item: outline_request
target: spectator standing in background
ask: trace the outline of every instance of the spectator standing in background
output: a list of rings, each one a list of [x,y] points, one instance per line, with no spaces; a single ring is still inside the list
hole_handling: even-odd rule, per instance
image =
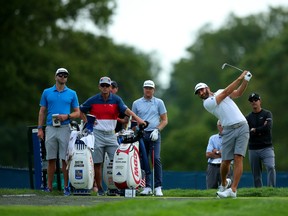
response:
[[[47,172],[48,176],[47,181],[47,188],[44,188],[46,192],[52,192],[52,183],[54,178],[54,174],[56,170],[56,165],[57,155],[59,152],[59,157],[62,161],[62,171],[64,179],[64,195],[66,196],[70,195],[70,189],[68,185],[68,170],[66,170],[67,165],[65,160],[70,137],[70,129],[69,124],[71,118],[78,118],[80,115],[79,104],[77,95],[75,91],[67,87],[66,84],[68,79],[69,73],[65,68],[58,68],[55,74],[55,80],[56,82],[54,86],[43,91],[40,102],[40,107],[38,119],[38,137],[43,140],[44,138],[44,133],[43,128],[45,117],[46,115],[45,142],[45,146],[47,154],[48,165]]]
[[[154,167],[155,175],[154,182],[151,181],[151,174],[146,176],[146,186],[140,195],[147,195],[152,194],[153,190],[152,192],[151,186],[155,187],[155,195],[158,196],[163,196],[162,189],[162,165],[160,156],[161,148],[161,135],[160,133],[168,123],[167,111],[164,102],[160,99],[154,96],[155,90],[155,83],[151,80],[146,80],[143,85],[143,97],[140,98],[134,101],[132,105],[132,111],[134,112],[141,118],[148,122],[149,122],[148,127],[144,129],[144,135],[143,139],[148,159],[151,155],[152,165]]]
[[[213,189],[211,188],[217,189],[221,184],[221,180],[220,169],[222,158],[221,159],[222,138],[222,134],[223,128],[220,121],[218,119],[217,124],[218,133],[211,136],[210,136],[207,147],[206,152],[206,158],[208,159],[208,163],[206,177],[206,188],[209,189]],[[227,180],[231,182],[231,181],[232,172],[233,168],[231,164]]]
[[[119,113],[119,115],[117,119],[117,122],[115,130],[116,133],[124,129],[126,129],[127,125],[129,121],[129,116],[128,116],[123,113]],[[111,81],[111,93],[116,94],[117,94],[118,90],[119,90],[119,87],[116,81]]]
[[[253,177],[255,187],[263,187],[262,176],[262,164],[264,165],[267,171],[267,186],[274,187],[276,186],[276,178],[275,161],[275,157],[274,148],[272,144],[272,125],[273,127],[272,113],[268,110],[262,108],[261,105],[262,102],[259,94],[253,92],[248,99],[252,107],[252,111],[246,117],[249,125],[250,131],[250,137],[248,147],[249,156],[249,160]]]

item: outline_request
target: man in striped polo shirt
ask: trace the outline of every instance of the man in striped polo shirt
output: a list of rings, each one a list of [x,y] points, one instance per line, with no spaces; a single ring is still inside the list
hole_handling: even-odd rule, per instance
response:
[[[80,105],[81,117],[86,122],[86,118],[85,114],[89,113],[96,117],[96,121],[93,132],[94,132],[95,139],[93,157],[94,166],[95,174],[95,182],[98,188],[98,195],[101,196],[105,195],[102,185],[102,171],[101,167],[104,160],[105,151],[107,152],[110,159],[114,157],[114,154],[118,146],[117,138],[115,133],[115,129],[119,113],[124,113],[129,116],[131,116],[140,124],[146,125],[146,123],[127,107],[119,96],[111,93],[111,79],[108,77],[101,77],[99,81],[99,86],[100,93],[93,96],[88,99],[82,104]]]

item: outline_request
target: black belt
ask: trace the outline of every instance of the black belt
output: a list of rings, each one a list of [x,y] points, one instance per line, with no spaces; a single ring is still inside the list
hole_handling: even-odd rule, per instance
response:
[[[68,127],[69,125],[70,124],[67,124],[63,125],[56,126],[50,125],[45,126],[48,127],[61,128]]]
[[[217,167],[220,167],[221,165],[222,164],[217,164],[209,163],[209,165]]]

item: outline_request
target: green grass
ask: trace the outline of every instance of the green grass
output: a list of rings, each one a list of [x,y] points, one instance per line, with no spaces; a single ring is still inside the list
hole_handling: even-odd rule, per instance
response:
[[[287,205],[288,201],[288,188],[240,188],[238,191],[238,199],[219,199],[215,198],[215,194],[216,190],[186,190],[176,189],[163,191],[165,195],[163,198],[151,197],[142,197],[138,196],[134,198],[130,198],[118,197],[113,201],[106,202],[107,197],[99,198],[103,202],[99,202],[94,205],[82,206],[38,206],[8,205],[6,206],[0,205],[1,216],[10,215],[19,215],[23,216],[38,215],[44,216],[57,215],[78,216],[95,215],[100,216],[104,215],[111,216],[140,216],[155,215],[159,216],[202,215],[216,215],[223,216],[227,215],[231,216],[240,215],[255,215],[267,216],[287,215],[288,211]],[[1,198],[3,195],[30,194],[36,194],[39,199],[43,196],[48,196],[44,192],[31,190],[0,189]],[[56,197],[63,196],[62,193],[54,191],[52,197]]]
[[[265,187],[261,188],[242,188],[238,189],[237,196],[238,197],[288,197],[288,188],[280,188]],[[165,196],[163,197],[210,197],[215,198],[216,189],[204,190],[199,190],[179,189],[172,189],[168,190],[163,190]],[[0,189],[0,196],[5,195],[29,194],[35,194],[40,196],[42,195],[46,195],[48,194],[40,190],[22,189]],[[62,196],[64,192],[54,191],[50,194],[57,196]],[[93,197],[96,194],[92,194]]]

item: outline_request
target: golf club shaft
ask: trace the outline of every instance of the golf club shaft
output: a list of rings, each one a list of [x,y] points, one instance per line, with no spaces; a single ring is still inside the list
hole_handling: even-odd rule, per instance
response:
[[[154,153],[155,155],[154,150],[154,142],[152,145],[152,185],[153,185],[152,189],[152,193],[154,196],[155,184],[155,180],[154,165]]]
[[[243,70],[235,66],[225,63],[224,66],[224,67],[227,66],[231,67],[240,71],[243,72]]]

